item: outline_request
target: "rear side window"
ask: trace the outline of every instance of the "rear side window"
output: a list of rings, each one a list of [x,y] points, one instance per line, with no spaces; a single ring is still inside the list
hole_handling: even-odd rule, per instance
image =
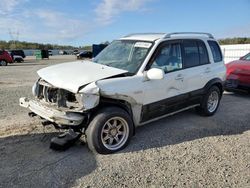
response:
[[[193,67],[195,66],[202,65],[210,63],[209,60],[206,46],[205,46],[204,42],[197,40],[187,40],[183,42],[183,46],[185,61],[185,68]]]
[[[212,52],[213,57],[214,61],[214,62],[218,62],[222,61],[222,56],[220,48],[218,44],[216,43],[218,42],[212,41],[208,41],[208,43]]]
[[[208,64],[209,62],[209,60],[206,46],[205,46],[204,42],[200,41],[196,42],[198,43],[199,54],[200,58],[200,65]]]
[[[188,41],[183,41],[184,56],[185,68],[187,68],[197,66],[199,65],[199,51],[196,41],[190,40],[186,40]]]

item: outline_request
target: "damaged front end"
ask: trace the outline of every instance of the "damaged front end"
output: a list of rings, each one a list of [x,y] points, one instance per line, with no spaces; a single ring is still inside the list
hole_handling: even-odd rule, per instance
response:
[[[99,102],[99,89],[94,82],[83,87],[76,93],[60,88],[55,87],[49,83],[42,79],[40,79],[33,85],[32,92],[36,99],[32,100],[25,98],[20,98],[20,106],[28,108],[34,113],[44,119],[58,125],[71,126],[78,126],[82,124],[85,120],[86,122],[89,115],[88,110],[93,108],[97,106]]]

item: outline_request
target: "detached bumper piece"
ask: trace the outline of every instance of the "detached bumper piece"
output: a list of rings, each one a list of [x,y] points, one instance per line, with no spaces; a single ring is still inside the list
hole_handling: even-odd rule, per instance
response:
[[[51,141],[50,148],[55,150],[59,150],[63,151],[67,149],[73,145],[81,136],[81,133],[75,132],[71,129],[69,131],[58,136],[51,139]]]
[[[19,102],[22,107],[28,108],[34,113],[43,118],[47,120],[55,123],[61,125],[68,125],[75,126],[80,125],[83,121],[84,120],[84,116],[80,114],[72,112],[66,112],[62,111],[43,105],[40,103],[34,100],[28,100],[30,99],[23,97],[25,98],[20,98]]]

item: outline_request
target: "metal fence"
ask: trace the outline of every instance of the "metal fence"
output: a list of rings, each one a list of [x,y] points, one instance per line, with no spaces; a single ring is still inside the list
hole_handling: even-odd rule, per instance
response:
[[[237,60],[241,57],[245,55],[250,52],[250,44],[238,44],[236,45],[222,45],[220,46],[222,50],[223,56],[224,54],[224,59],[225,63],[229,63],[230,61]]]

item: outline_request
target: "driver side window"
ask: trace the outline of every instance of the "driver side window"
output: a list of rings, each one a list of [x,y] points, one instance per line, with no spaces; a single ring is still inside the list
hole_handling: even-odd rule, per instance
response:
[[[162,69],[165,73],[177,70],[182,69],[183,65],[182,62],[181,51],[181,47],[179,43],[171,43],[163,46],[159,51],[155,58],[151,67],[152,68],[158,68]]]

